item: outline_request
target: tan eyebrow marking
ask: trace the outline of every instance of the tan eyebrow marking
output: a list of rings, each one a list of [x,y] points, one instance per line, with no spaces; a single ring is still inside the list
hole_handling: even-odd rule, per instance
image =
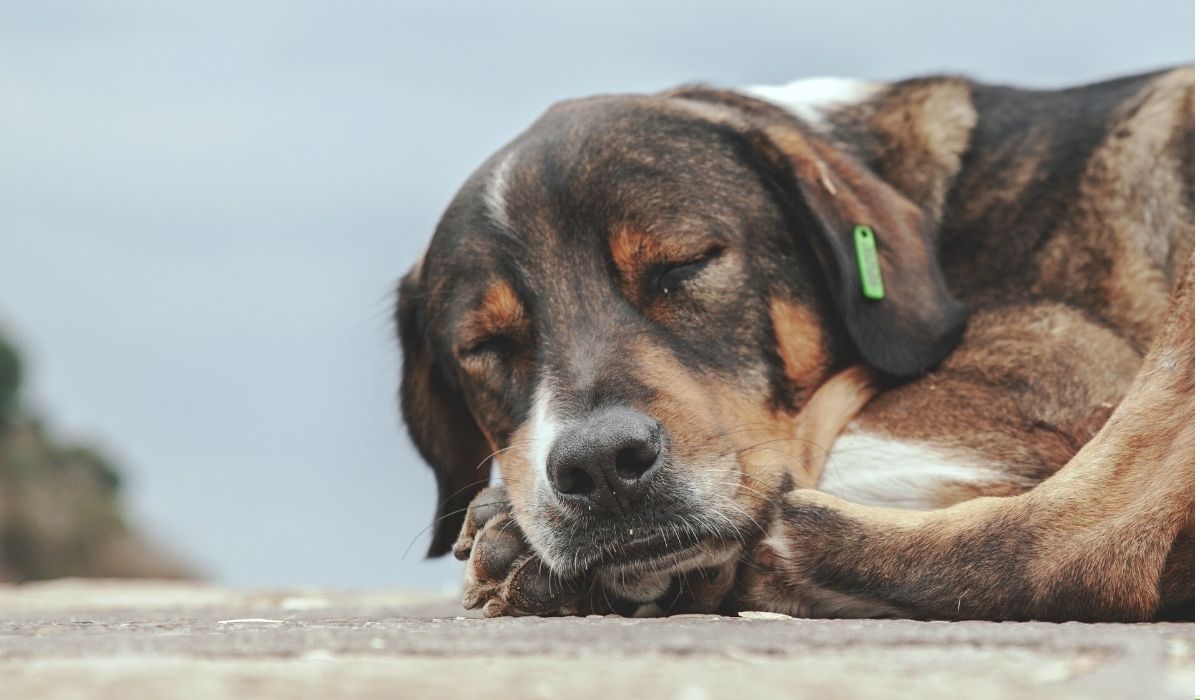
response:
[[[512,287],[505,281],[496,281],[489,284],[482,295],[478,307],[467,315],[463,334],[468,344],[491,335],[503,333],[523,333],[527,328],[528,318],[523,304]]]
[[[639,230],[631,228],[622,228],[615,232],[610,241],[610,245],[612,258],[623,278],[632,274],[641,266],[648,256],[649,249],[652,243],[649,237]]]
[[[610,239],[610,248],[613,261],[623,274],[633,274],[650,264],[677,261],[683,261],[702,252],[693,241],[689,241],[679,236],[653,234],[637,228],[624,227],[614,232]]]

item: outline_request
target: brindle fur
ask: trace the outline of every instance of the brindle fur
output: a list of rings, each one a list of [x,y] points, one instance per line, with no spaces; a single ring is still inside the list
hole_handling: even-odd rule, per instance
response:
[[[592,98],[559,104],[472,176],[447,210],[426,256],[403,282],[396,316],[405,351],[403,409],[415,442],[438,475],[441,504],[430,554],[449,550],[469,502],[486,484],[488,459],[495,453],[508,491],[483,491],[455,550],[470,558],[466,601],[493,614],[635,608],[615,600],[623,592],[639,602],[660,588],[659,607],[683,611],[733,605],[811,614],[1011,618],[1144,619],[1192,595],[1190,451],[1191,380],[1165,388],[1180,416],[1153,405],[1145,353],[1163,326],[1172,286],[1188,286],[1193,242],[1193,72],[1183,68],[1061,91],[1032,91],[981,85],[957,78],[926,78],[889,85],[867,101],[830,114],[828,126],[817,130],[767,103],[733,92],[690,86],[659,95]],[[570,418],[610,404],[632,405],[656,418],[671,432],[673,461],[655,496],[659,515],[616,524],[568,516],[538,501],[529,451],[534,392],[541,383],[555,387],[557,409]],[[944,509],[921,514],[870,509],[793,486],[815,487],[830,440],[851,419],[864,431],[987,458],[1014,478],[929,494]],[[705,526],[703,554],[641,584],[595,545],[661,527],[673,517]],[[847,233],[858,222],[877,227],[888,298],[877,305],[858,297]],[[665,268],[712,256],[673,298],[653,289]],[[490,542],[518,528],[524,533],[501,566]],[[738,553],[753,546],[769,523],[772,532],[733,582]],[[707,483],[708,503],[685,497],[685,482]],[[504,164],[503,211],[496,213],[493,175]],[[600,571],[583,600],[561,597]],[[571,553],[595,551],[583,569],[572,568]],[[1181,348],[1160,339],[1149,358]]]
[[[788,494],[770,537],[760,545],[741,582],[743,599],[783,612],[814,615],[879,615],[950,619],[1147,620],[1162,615],[1191,617],[1194,592],[1194,269],[1190,261],[1181,268],[1171,311],[1130,390],[1104,427],[1065,467],[1026,494],[1004,498],[977,498],[936,511],[898,511],[854,505],[815,491],[796,490]]]

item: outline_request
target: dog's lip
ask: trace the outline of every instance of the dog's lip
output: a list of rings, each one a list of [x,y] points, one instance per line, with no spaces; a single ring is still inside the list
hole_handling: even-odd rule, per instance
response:
[[[603,551],[596,564],[606,568],[624,568],[628,566],[644,566],[651,563],[665,563],[683,556],[689,556],[703,544],[694,540],[683,540],[670,536],[665,530],[656,529],[648,534],[629,540],[622,540],[615,543],[616,547]]]
[[[647,535],[624,543],[620,546],[622,559],[637,558],[641,556],[656,556],[670,550],[667,534],[659,529]]]

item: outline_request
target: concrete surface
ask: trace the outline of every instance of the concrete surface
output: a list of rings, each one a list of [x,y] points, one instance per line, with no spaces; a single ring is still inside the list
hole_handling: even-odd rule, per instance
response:
[[[1194,625],[1190,624],[1108,625],[1028,623],[927,623],[907,621],[837,621],[686,616],[652,620],[610,618],[485,620],[463,615],[452,600],[400,592],[242,591],[180,583],[69,580],[0,588],[0,698],[383,698],[462,697],[515,698],[637,697],[688,700],[767,697],[858,698],[1181,698],[1193,696]]]

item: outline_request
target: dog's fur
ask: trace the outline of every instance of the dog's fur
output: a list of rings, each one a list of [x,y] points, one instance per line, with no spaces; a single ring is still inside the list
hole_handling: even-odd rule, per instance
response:
[[[599,97],[560,103],[473,174],[448,208],[426,253],[401,284],[396,317],[404,350],[403,409],[413,438],[438,477],[440,503],[430,553],[469,556],[465,602],[493,614],[587,610],[672,611],[746,607],[816,615],[1145,620],[1192,599],[1192,427],[1193,71],[1183,68],[1061,91],[1022,91],[940,76],[884,85],[829,80],[733,91],[689,86],[658,95]],[[561,430],[615,405],[651,415],[669,437],[644,503],[630,512],[599,514],[563,503],[546,477],[546,458]],[[850,231],[860,223],[876,230],[887,296],[875,302],[860,294]],[[494,458],[505,486],[483,491]]]

